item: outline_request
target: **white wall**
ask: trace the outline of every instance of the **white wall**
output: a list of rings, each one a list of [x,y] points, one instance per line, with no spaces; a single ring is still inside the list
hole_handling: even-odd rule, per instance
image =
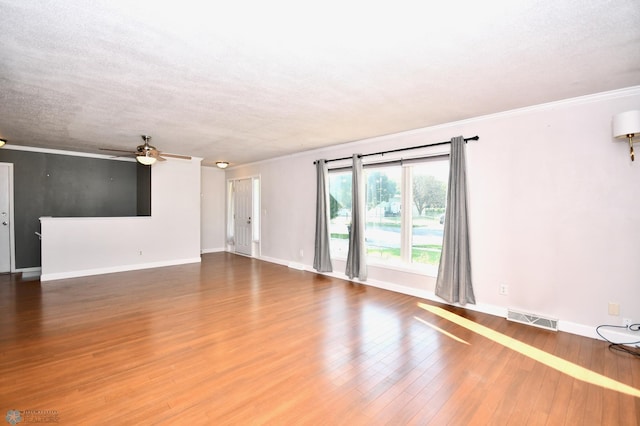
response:
[[[225,172],[215,167],[201,167],[201,252],[204,253],[221,251],[225,251],[225,181]]]
[[[458,135],[481,137],[467,146],[473,278],[478,310],[504,315],[508,307],[558,318],[561,330],[592,336],[596,325],[606,323],[619,324],[624,316],[640,323],[640,228],[637,217],[640,210],[640,161],[630,162],[627,144],[611,137],[611,119],[614,114],[631,109],[640,109],[640,86],[601,94],[351,143],[231,169],[227,173],[227,179],[261,174],[262,190],[262,258],[283,264],[300,263],[312,271],[315,221],[315,177],[313,159],[334,158],[443,141]],[[433,298],[435,278],[419,274],[371,266],[367,283],[427,298]],[[609,301],[620,303],[620,317],[609,317],[607,309]],[[344,277],[344,262],[334,261],[336,276]],[[498,289],[501,283],[509,285],[509,295],[499,295]]]
[[[41,218],[42,240],[42,281],[79,276],[194,262],[200,262],[200,159],[195,158],[190,161],[173,159],[152,165],[152,217],[97,218]]]

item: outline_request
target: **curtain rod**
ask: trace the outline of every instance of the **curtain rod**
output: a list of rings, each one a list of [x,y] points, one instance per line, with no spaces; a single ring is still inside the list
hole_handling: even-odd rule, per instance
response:
[[[370,156],[379,155],[383,155],[388,153],[392,153],[410,150],[423,148],[442,145],[450,144],[452,141],[444,141],[441,142],[424,145],[412,147],[402,148],[391,150],[367,154],[360,154],[359,156],[360,158]],[[348,157],[333,159],[325,160],[325,163],[336,161],[347,160],[352,158],[352,156]],[[465,143],[471,140],[475,141],[479,140],[479,136],[475,135],[475,136],[467,138],[463,138]],[[315,165],[317,161],[314,161]]]
[[[407,159],[401,159],[385,161],[381,161],[372,163],[363,164],[363,169],[379,167],[382,166],[395,164],[402,165],[409,163],[417,162],[423,160],[431,160],[444,158],[448,158],[450,154],[439,154],[431,156],[412,157]],[[328,169],[329,172],[344,171],[352,169],[352,165],[347,165]]]

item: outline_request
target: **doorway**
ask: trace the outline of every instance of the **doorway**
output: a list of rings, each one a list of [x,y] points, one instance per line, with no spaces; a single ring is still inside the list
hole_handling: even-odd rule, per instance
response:
[[[260,194],[259,178],[254,177],[229,181],[230,196],[228,200],[229,217],[229,224],[228,228],[229,236],[229,240],[233,242],[235,252],[249,256],[255,256],[259,242],[259,217],[260,209],[259,204]]]

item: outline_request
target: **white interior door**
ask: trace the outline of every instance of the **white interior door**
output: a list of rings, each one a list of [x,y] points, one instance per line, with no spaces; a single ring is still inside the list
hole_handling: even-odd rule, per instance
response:
[[[252,207],[252,178],[238,180],[235,182],[234,203],[234,209],[235,213],[234,222],[235,250],[236,252],[248,255],[252,255],[252,227],[251,223]]]
[[[7,164],[0,164],[0,273],[11,272],[11,254],[10,231],[10,222],[11,218],[10,211],[10,166]]]

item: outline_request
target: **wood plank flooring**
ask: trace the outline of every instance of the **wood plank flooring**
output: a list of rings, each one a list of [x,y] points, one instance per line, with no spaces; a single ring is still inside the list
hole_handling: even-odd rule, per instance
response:
[[[55,411],[59,424],[80,425],[150,424],[415,425],[640,425],[640,398],[589,384],[544,365],[419,307],[419,301],[442,308],[640,390],[640,362],[629,355],[609,352],[606,343],[564,333],[554,333],[474,312],[226,253],[203,254],[202,263],[50,282],[22,281],[16,276],[0,275],[0,416],[11,410]]]

